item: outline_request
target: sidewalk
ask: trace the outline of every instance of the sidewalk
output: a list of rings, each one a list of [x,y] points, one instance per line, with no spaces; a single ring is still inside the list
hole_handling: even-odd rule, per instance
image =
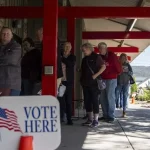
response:
[[[150,109],[141,107],[140,105],[131,105],[128,111],[128,116],[130,116],[126,119],[121,118],[121,111],[119,110],[116,111],[116,117],[117,117],[116,121],[112,124],[110,124],[102,122],[100,123],[99,127],[94,129],[86,127],[82,127],[81,124],[83,120],[75,121],[73,127],[63,125],[62,128],[62,142],[58,150],[150,150]]]

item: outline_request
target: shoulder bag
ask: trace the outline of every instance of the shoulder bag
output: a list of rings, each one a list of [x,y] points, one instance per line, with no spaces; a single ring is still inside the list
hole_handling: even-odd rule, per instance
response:
[[[99,90],[101,91],[102,90],[106,89],[106,83],[100,78],[101,79],[96,78],[95,80],[97,81],[98,89]],[[91,67],[90,68],[89,64],[87,60],[88,69],[89,68],[93,75],[95,74]]]

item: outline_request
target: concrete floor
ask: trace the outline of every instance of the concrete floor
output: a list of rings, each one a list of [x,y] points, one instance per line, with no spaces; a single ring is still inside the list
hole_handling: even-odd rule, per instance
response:
[[[144,108],[139,105],[131,105],[128,111],[128,118],[124,119],[119,116],[121,116],[121,112],[120,110],[116,110],[116,117],[117,117],[116,121],[112,124],[101,122],[100,123],[99,127],[94,129],[86,127],[82,127],[81,124],[83,120],[75,121],[74,122],[74,126],[71,127],[69,126],[62,125],[62,142],[60,146],[57,150],[150,150],[150,109],[144,107]]]

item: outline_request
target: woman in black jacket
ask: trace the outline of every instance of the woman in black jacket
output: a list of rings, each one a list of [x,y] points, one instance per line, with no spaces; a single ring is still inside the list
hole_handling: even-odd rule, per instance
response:
[[[91,127],[95,127],[98,126],[99,105],[99,94],[98,87],[97,83],[96,78],[99,78],[100,76],[106,68],[106,67],[101,57],[102,56],[100,56],[93,52],[93,48],[91,44],[90,43],[86,43],[82,45],[82,50],[85,56],[82,60],[81,71],[81,77],[80,81],[83,89],[84,98],[86,111],[88,115],[88,120],[82,125],[91,125]],[[92,114],[93,112],[94,116]],[[94,71],[94,75],[93,73]],[[94,121],[93,119],[94,117]]]

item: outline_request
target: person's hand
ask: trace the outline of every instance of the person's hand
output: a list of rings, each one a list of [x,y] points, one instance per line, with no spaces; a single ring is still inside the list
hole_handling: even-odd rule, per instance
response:
[[[95,80],[97,77],[98,76],[94,75],[91,77]]]

